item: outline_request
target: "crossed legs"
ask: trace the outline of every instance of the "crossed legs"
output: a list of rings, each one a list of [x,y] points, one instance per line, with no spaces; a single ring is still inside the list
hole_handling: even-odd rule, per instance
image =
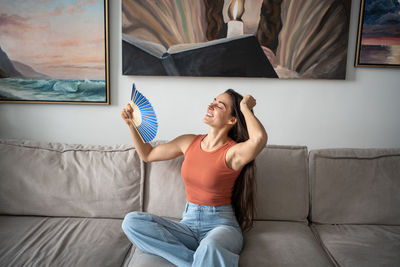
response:
[[[172,263],[180,267],[193,266],[238,266],[239,255],[242,245],[242,235],[234,227],[226,226],[218,226],[211,230],[200,240],[198,233],[194,231],[185,224],[166,219],[155,215],[141,212],[131,212],[126,215],[122,225],[122,227],[129,240],[138,248],[144,252],[161,256]]]

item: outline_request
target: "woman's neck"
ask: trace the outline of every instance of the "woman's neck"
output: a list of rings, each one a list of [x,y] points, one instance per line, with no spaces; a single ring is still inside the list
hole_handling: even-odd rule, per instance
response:
[[[228,140],[229,139],[228,134],[226,131],[216,130],[212,128],[211,127],[207,135],[202,141],[202,148],[205,150],[209,151],[213,150],[226,143]]]

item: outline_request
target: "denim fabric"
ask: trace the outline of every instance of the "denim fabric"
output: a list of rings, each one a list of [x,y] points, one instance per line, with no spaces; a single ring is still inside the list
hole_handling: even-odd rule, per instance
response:
[[[243,238],[241,230],[238,224],[231,205],[217,206],[216,207],[210,206],[199,205],[188,202],[186,205],[182,220],[177,222],[147,213],[139,212],[132,212],[127,214],[122,224],[122,227],[128,238],[135,246],[144,252],[161,256],[172,263],[180,267],[193,266],[238,266],[240,252],[242,248]]]

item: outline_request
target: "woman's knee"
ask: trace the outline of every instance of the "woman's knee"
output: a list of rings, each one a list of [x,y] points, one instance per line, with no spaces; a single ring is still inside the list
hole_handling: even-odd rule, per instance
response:
[[[206,238],[201,241],[199,245],[200,250],[209,251],[217,251],[223,248],[223,244],[221,244],[218,240],[214,239]]]
[[[243,242],[243,238],[242,234],[232,227],[226,226],[215,228],[211,233],[200,242],[200,246],[201,246],[203,250],[212,251],[224,250],[229,251],[236,254],[239,254],[242,248]]]
[[[123,229],[125,233],[134,231],[136,229],[143,226],[143,224],[151,219],[151,216],[145,213],[141,212],[138,212],[134,211],[136,212],[131,212],[125,215],[124,219],[122,223],[122,229]]]
[[[238,266],[239,256],[240,252],[236,251],[232,251],[232,246],[227,244],[219,239],[211,238],[204,238],[201,242],[194,255],[194,261],[193,266]]]

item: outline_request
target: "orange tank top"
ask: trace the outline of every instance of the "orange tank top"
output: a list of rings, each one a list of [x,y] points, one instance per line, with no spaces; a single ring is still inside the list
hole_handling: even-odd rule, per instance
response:
[[[203,151],[201,148],[201,142],[206,135],[197,135],[194,139],[185,152],[181,172],[185,186],[187,201],[197,204],[202,205],[214,206],[227,205],[231,203],[231,196],[235,182],[241,171],[236,171],[229,168],[226,163],[226,154],[229,148],[236,144],[235,140],[230,139],[224,144],[213,151],[209,152]]]

